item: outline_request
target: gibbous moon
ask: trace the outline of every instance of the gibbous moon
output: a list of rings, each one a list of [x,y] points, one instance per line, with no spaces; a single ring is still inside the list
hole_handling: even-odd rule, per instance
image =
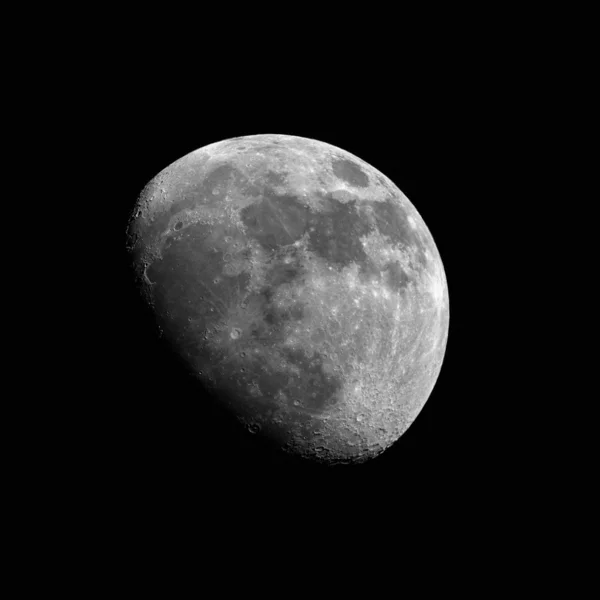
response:
[[[362,462],[381,453],[402,435],[418,415],[438,379],[446,347],[449,319],[449,301],[444,267],[431,234],[416,209],[390,179],[353,154],[320,141],[285,135],[255,135],[216,142],[186,155],[157,174],[141,193],[129,223],[129,246],[141,289],[166,337],[193,374],[253,435],[266,438],[288,453],[328,464]]]

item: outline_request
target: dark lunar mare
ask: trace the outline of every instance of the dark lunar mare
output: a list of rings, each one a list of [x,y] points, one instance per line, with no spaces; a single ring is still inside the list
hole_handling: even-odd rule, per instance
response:
[[[327,210],[322,213],[311,213],[309,224],[310,229],[309,238],[309,249],[329,264],[342,268],[355,263],[364,264],[368,259],[363,247],[360,237],[368,234],[371,229],[370,225],[358,214],[356,201],[340,202],[329,194],[324,197],[326,202]]]
[[[236,404],[236,411],[255,416],[269,409],[276,409],[275,399],[279,392],[285,392],[290,404],[308,412],[323,412],[336,400],[336,393],[342,388],[342,381],[323,370],[323,356],[315,351],[312,356],[280,346],[284,340],[284,328],[287,323],[303,320],[304,312],[302,304],[298,302],[287,308],[279,308],[272,302],[279,286],[291,284],[302,278],[304,272],[297,249],[281,244],[292,239],[287,232],[293,229],[294,209],[286,225],[269,217],[267,204],[267,216],[261,220],[267,231],[257,230],[254,236],[275,253],[268,266],[264,285],[260,292],[249,295],[246,291],[250,276],[245,272],[235,276],[223,276],[226,252],[216,248],[212,242],[215,228],[198,222],[169,237],[162,250],[162,255],[147,270],[162,328],[172,345],[180,350],[190,364],[198,366],[212,384],[211,389],[220,390],[228,399],[230,405]],[[235,341],[228,339],[229,332],[223,332],[224,340],[220,348],[204,342],[206,333],[213,330],[226,316],[229,307],[240,305],[244,302],[254,308],[248,312],[259,317],[248,322],[248,334]],[[250,351],[257,346],[260,350],[276,348],[288,363],[298,368],[299,374],[287,372],[277,373],[267,367],[262,354],[257,357]],[[261,400],[252,397],[251,390],[254,384],[261,390]],[[248,222],[265,215],[249,213]],[[271,247],[269,236],[273,236],[278,245]],[[281,262],[284,255],[293,262]],[[280,218],[286,218],[285,213],[280,213]]]
[[[355,187],[367,187],[369,184],[369,179],[368,177],[356,162],[346,159],[334,159],[332,162],[332,168],[334,175],[341,179],[346,181]]]
[[[417,262],[423,268],[427,267],[426,248],[420,239],[416,231],[411,228],[408,219],[408,215],[404,208],[397,202],[391,198],[383,202],[373,202],[369,204],[377,230],[383,235],[389,238],[391,244],[401,248],[413,247],[416,251]]]
[[[307,233],[309,241],[308,249],[328,263],[342,268],[356,262],[360,264],[368,260],[359,237],[369,233],[371,227],[358,212],[356,200],[344,203],[333,198],[331,194],[321,195],[325,206],[324,212],[314,213],[296,196],[279,196],[267,189],[264,193],[262,201],[251,205],[242,210],[241,217],[249,236],[257,240],[265,250],[272,252],[279,248],[293,243]]]
[[[248,235],[258,241],[264,249],[270,252],[287,245],[292,244],[302,236],[308,227],[310,216],[309,210],[300,204],[295,196],[277,196],[271,191],[265,191],[261,201],[244,208],[241,212],[241,219],[247,229]]]
[[[152,290],[157,310],[163,318],[163,327],[167,336],[184,345],[188,355],[199,356],[200,348],[194,332],[205,330],[226,312],[228,304],[238,301],[238,291],[246,286],[250,276],[246,272],[233,277],[223,277],[224,251],[207,245],[207,240],[211,239],[213,228],[207,224],[196,223],[169,237],[162,250],[162,257],[154,261],[147,271],[147,275],[152,283]],[[190,321],[194,321],[194,329],[190,329]]]

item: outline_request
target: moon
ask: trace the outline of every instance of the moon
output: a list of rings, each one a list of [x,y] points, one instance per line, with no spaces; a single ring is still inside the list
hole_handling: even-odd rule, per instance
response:
[[[224,140],[196,150],[169,165],[149,182],[136,202],[128,224],[128,248],[141,294],[150,307],[164,336],[193,375],[252,435],[266,438],[288,454],[327,464],[366,462],[386,450],[407,430],[424,406],[438,378],[445,353],[449,322],[449,298],[444,268],[433,237],[415,207],[390,179],[355,155],[321,141],[288,135],[264,134]]]

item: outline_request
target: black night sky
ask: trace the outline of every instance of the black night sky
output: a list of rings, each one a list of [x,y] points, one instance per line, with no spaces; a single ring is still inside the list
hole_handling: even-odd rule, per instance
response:
[[[556,522],[578,512],[547,503],[575,490],[554,475],[561,465],[573,469],[561,428],[578,427],[566,404],[580,402],[572,395],[561,395],[558,427],[542,427],[552,393],[531,389],[559,377],[536,357],[546,342],[533,329],[541,327],[558,357],[569,353],[554,340],[557,330],[578,328],[576,312],[546,316],[539,307],[567,297],[557,255],[567,256],[579,233],[560,221],[575,222],[565,209],[573,194],[562,195],[558,210],[550,206],[540,184],[554,185],[551,161],[537,168],[540,140],[548,153],[566,157],[578,145],[561,145],[557,120],[568,116],[568,130],[590,130],[569,119],[579,111],[551,101],[566,92],[580,103],[578,91],[555,76],[562,67],[587,82],[591,78],[567,52],[569,23],[545,24],[546,9],[526,23],[522,9],[489,12],[429,6],[422,33],[409,40],[413,22],[381,7],[223,4],[223,16],[210,15],[218,3],[197,3],[196,10],[174,5],[172,23],[165,5],[127,8],[93,7],[87,15],[56,12],[64,30],[43,18],[36,21],[47,36],[36,46],[35,18],[26,19],[6,64],[20,77],[5,93],[25,111],[5,110],[6,124],[28,148],[17,153],[25,174],[4,170],[18,185],[18,196],[5,195],[7,205],[27,206],[25,219],[7,220],[11,251],[21,261],[23,280],[34,282],[32,293],[7,278],[8,326],[23,324],[11,307],[32,300],[24,317],[32,329],[21,350],[7,343],[8,353],[26,363],[23,385],[5,385],[7,406],[15,399],[25,413],[16,443],[7,445],[9,467],[30,454],[29,465],[15,467],[24,483],[4,486],[25,506],[24,516],[7,513],[20,545],[8,543],[11,556],[35,584],[53,585],[34,559],[69,586],[81,575],[90,588],[129,571],[136,584],[155,581],[168,557],[193,573],[195,588],[211,595],[209,575],[218,573],[217,594],[232,596],[231,584],[241,585],[244,593],[291,595],[308,575],[330,575],[336,584],[354,585],[369,560],[377,565],[364,596],[376,594],[377,582],[404,593],[410,567],[399,554],[402,549],[428,569],[425,578],[410,570],[410,582],[420,586],[497,587],[524,573],[555,583],[532,544],[556,535]],[[421,214],[441,255],[449,290],[449,334],[440,376],[422,411],[402,437],[380,456],[361,465],[325,467],[283,457],[242,429],[208,398],[156,334],[150,314],[135,286],[125,238],[128,219],[143,187],[166,166],[203,146],[233,137],[272,133],[317,139],[354,154],[391,179]],[[43,227],[55,243],[46,245],[30,233],[29,221]],[[539,500],[534,493],[545,467],[553,483]],[[39,205],[53,213],[59,204],[67,217],[47,225]],[[440,562],[451,565],[450,579],[429,561],[441,544]],[[540,244],[535,237],[543,228],[556,237],[556,246]],[[567,547],[554,540],[547,546],[561,561]],[[545,67],[549,84],[540,94],[532,94]],[[63,321],[73,324],[76,340],[63,339]],[[512,21],[522,27],[525,53],[519,45]],[[50,336],[38,334],[39,321],[53,325]],[[57,161],[45,172],[38,167],[48,156]],[[553,445],[540,443],[540,432],[553,437]],[[536,414],[532,424],[521,417],[525,410]],[[547,277],[539,263],[561,273]],[[548,43],[537,42],[539,31],[547,31]],[[531,224],[525,222],[524,211],[537,213]],[[580,372],[560,366],[571,380]],[[180,576],[169,577],[170,596]],[[291,571],[282,575],[274,556]],[[452,11],[462,27],[445,18]],[[319,582],[309,593],[326,591]],[[47,376],[37,367],[51,363]],[[498,572],[481,575],[489,564]]]

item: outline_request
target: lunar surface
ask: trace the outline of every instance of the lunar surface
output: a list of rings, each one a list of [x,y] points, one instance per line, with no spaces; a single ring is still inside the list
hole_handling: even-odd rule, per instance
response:
[[[141,292],[154,313],[164,336],[197,379],[252,434],[266,438],[288,453],[328,464],[364,462],[384,451],[404,433],[424,406],[438,378],[446,347],[449,319],[449,301],[443,264],[431,234],[414,206],[390,179],[356,156],[321,141],[285,135],[256,135],[220,141],[192,152],[164,169],[143,190],[128,225],[128,244]]]

